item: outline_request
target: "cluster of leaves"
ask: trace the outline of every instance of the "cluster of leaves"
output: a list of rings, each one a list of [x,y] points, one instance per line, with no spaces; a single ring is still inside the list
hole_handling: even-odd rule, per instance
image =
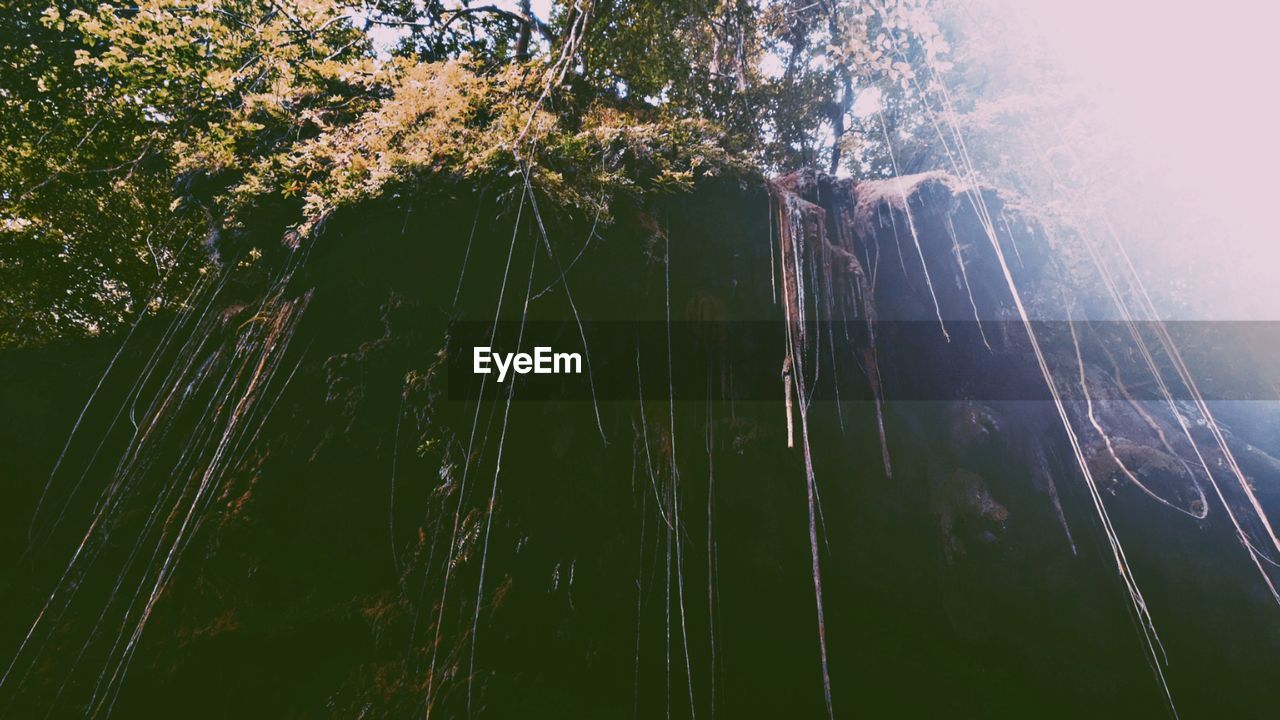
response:
[[[514,185],[526,180],[552,209],[595,215],[607,223],[609,206],[616,198],[686,188],[699,176],[728,171],[747,173],[752,169],[722,149],[722,136],[713,124],[700,119],[665,118],[656,110],[640,115],[597,104],[572,117],[553,110],[558,103],[541,98],[541,74],[525,66],[511,66],[497,73],[482,76],[462,61],[404,64],[388,83],[388,96],[373,110],[346,124],[332,127],[294,145],[289,153],[264,155],[247,168],[227,194],[226,217],[232,222],[242,209],[255,207],[267,195],[299,196],[304,201],[298,231],[305,234],[336,209],[378,196],[420,179],[497,182]]]
[[[146,128],[153,123],[146,107],[121,97],[105,74],[76,60],[83,43],[62,18],[35,3],[14,2],[0,10],[0,186],[0,344],[29,342],[74,328],[93,329],[120,323],[146,299],[136,288],[152,285],[161,271],[173,264],[182,238],[189,237],[197,227],[188,217],[159,213],[171,200],[168,185],[158,179],[165,169],[152,150]]]
[[[200,2],[146,0],[135,4],[65,2],[52,5],[19,2],[0,11],[3,58],[0,67],[0,269],[4,274],[0,312],[0,345],[28,344],[67,334],[107,330],[126,322],[146,304],[174,303],[204,261],[198,241],[211,219],[207,203],[175,203],[175,185],[191,167],[213,172],[244,157],[286,150],[311,117],[359,112],[346,106],[372,89],[360,72],[373,73],[367,36],[337,14],[334,3],[290,1],[289,8],[247,0]]]
[[[420,178],[528,180],[550,207],[608,217],[608,204],[617,197],[683,189],[703,173],[766,172],[822,162],[835,170],[863,170],[866,153],[849,153],[860,127],[852,109],[856,93],[887,80],[908,92],[914,64],[947,51],[921,0],[681,0],[564,0],[538,18],[529,0],[477,4],[464,0],[147,0],[128,3],[57,0],[45,7],[27,2],[3,10],[0,73],[0,269],[3,273],[0,345],[118,327],[147,303],[170,304],[207,260],[198,247],[269,197],[297,204],[297,231],[309,232],[332,211]]]

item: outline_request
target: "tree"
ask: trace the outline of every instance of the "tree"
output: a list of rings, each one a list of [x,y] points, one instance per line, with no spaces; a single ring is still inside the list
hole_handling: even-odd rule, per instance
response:
[[[893,82],[908,96],[913,63],[945,51],[923,0],[859,3],[830,0],[564,0],[538,18],[532,4],[394,0],[159,0],[96,4],[77,0],[41,7],[17,2],[1,19],[5,58],[0,63],[0,196],[1,344],[30,344],[56,336],[112,330],[148,305],[173,304],[213,253],[254,207],[268,201],[296,208],[298,230],[307,232],[334,207],[372,197],[411,177],[502,178],[518,165],[533,163],[533,181],[554,205],[600,212],[613,194],[680,187],[701,173],[742,166],[765,172],[819,163],[831,171],[865,171],[867,153],[848,150],[871,137],[851,113],[856,94],[878,82]],[[372,40],[389,32],[399,37],[395,47],[379,49]],[[618,157],[612,167],[594,168],[601,152]]]

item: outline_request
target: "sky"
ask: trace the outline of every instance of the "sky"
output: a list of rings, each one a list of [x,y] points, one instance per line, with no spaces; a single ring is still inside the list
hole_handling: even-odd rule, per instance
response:
[[[1276,54],[1280,7],[1255,0],[1218,0],[1203,3],[1108,0],[1073,0],[1069,2],[997,0],[995,8],[1019,16],[1027,30],[1042,43],[1059,68],[1086,90],[1098,122],[1132,165],[1134,206],[1147,216],[1121,218],[1150,274],[1149,282],[1190,281],[1206,285],[1201,306],[1219,319],[1280,318],[1280,222],[1277,172],[1280,168],[1280,135],[1276,132],[1280,98]]]

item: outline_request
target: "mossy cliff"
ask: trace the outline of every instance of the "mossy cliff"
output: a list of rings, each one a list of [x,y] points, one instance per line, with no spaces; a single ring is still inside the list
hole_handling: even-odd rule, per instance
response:
[[[611,202],[561,202],[551,176],[393,182],[299,219],[296,197],[247,204],[218,239],[220,257],[179,311],[143,320],[132,334],[6,356],[6,482],[4,647],[21,647],[12,671],[25,679],[3,697],[11,712],[80,718],[87,708],[133,718],[164,710],[192,717],[590,717],[691,715],[821,717],[830,703],[840,715],[1160,715],[1163,705],[1089,496],[1054,404],[990,395],[992,387],[1043,388],[1009,280],[1031,319],[1051,317],[1067,287],[1046,237],[993,193],[939,174],[861,183],[804,172],[768,181],[744,171],[686,172],[642,158],[644,193],[610,187]],[[1251,586],[1252,570],[1219,506],[1210,513],[1170,420],[1113,412],[1105,434],[1080,440],[1176,664],[1166,670],[1186,716],[1233,698],[1244,712],[1275,701],[1274,688],[1241,681],[1253,657],[1275,657],[1278,637],[1244,630],[1264,621],[1268,596],[1220,589]],[[488,400],[478,405],[451,399],[446,373],[451,322],[533,319],[539,321],[770,322],[780,333],[727,365],[769,364],[777,392],[730,403],[683,398]],[[1110,364],[1096,347],[1079,364],[1096,396],[1120,397],[1132,357]],[[1066,326],[1039,330],[1058,378],[1076,371]],[[1276,472],[1268,455],[1232,438],[1251,477]],[[637,349],[637,363],[666,365],[660,346]],[[854,401],[826,398],[833,376]],[[861,326],[872,332],[838,339],[830,329]],[[1079,386],[1061,385],[1068,402],[1083,400]]]

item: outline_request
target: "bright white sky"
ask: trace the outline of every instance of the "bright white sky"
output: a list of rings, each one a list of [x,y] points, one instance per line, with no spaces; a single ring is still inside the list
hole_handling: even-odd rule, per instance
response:
[[[1256,0],[1216,0],[1207,3],[1109,0],[997,0],[1009,12],[1019,14],[1064,69],[1088,90],[1100,117],[1135,164],[1134,173],[1153,182],[1144,189],[1159,194],[1135,206],[1163,208],[1176,226],[1196,229],[1194,238],[1133,238],[1135,248],[1174,255],[1163,259],[1172,267],[1199,268],[1219,280],[1218,317],[1233,319],[1247,316],[1280,319],[1280,184],[1275,180],[1280,166],[1280,84],[1277,80],[1280,7]]]

